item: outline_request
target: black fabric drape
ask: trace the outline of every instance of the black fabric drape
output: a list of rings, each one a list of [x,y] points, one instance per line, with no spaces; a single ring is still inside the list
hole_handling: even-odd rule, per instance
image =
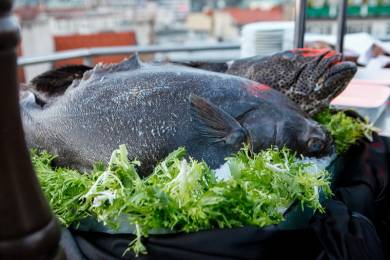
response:
[[[390,138],[381,137],[374,133],[373,142],[369,142],[366,140],[361,140],[348,151],[343,157],[343,167],[334,182],[336,198],[345,204],[350,211],[359,213],[367,217],[374,225],[382,243],[385,257],[385,259],[390,259],[390,189],[389,185],[390,163]]]

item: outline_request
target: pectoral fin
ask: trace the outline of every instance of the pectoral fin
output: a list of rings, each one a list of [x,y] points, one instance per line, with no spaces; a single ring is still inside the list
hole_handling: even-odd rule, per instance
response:
[[[191,95],[190,99],[192,114],[197,121],[196,124],[201,136],[207,138],[209,142],[214,143],[223,142],[228,145],[239,146],[245,141],[246,137],[246,133],[245,129],[241,126],[237,120],[231,116],[221,109],[217,107],[212,103],[208,101],[203,98],[196,95]]]

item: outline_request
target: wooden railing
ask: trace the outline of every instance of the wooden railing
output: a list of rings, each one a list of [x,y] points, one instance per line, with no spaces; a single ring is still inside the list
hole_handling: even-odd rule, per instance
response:
[[[16,69],[17,68],[16,47],[19,41],[19,29],[17,24],[10,14],[12,4],[12,0],[0,0],[0,84],[1,88],[0,115],[0,259],[60,259],[64,257],[59,246],[60,231],[56,221],[50,210],[46,201],[42,195],[36,176],[33,171],[26,146],[20,117]]]

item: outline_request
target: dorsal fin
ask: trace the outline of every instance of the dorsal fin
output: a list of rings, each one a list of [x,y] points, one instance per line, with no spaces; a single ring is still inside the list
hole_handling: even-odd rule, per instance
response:
[[[190,97],[191,108],[193,116],[197,119],[197,127],[201,136],[205,138],[210,142],[214,143],[223,142],[226,144],[239,147],[244,142],[246,137],[246,133],[245,129],[241,126],[239,122],[227,113],[210,102],[199,96],[191,94]]]
[[[137,69],[141,67],[142,63],[140,59],[139,54],[136,52],[129,58],[118,64],[119,67],[124,70],[132,70]]]
[[[117,64],[113,64],[111,69],[109,70],[112,71],[126,71],[135,70],[141,67],[142,63],[140,60],[139,55],[138,53],[135,53],[130,57]]]
[[[113,72],[128,71],[135,70],[141,67],[142,63],[139,58],[139,57],[138,53],[133,54],[130,58],[125,59],[119,63],[108,64],[104,64],[100,63],[96,65],[91,73],[106,73]],[[91,75],[87,75],[88,78]]]

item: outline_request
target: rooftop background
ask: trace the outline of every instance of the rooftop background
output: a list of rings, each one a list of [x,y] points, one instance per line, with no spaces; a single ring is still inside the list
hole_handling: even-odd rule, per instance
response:
[[[293,20],[295,1],[285,0],[148,0],[17,0],[14,12],[18,18],[21,25],[22,43],[20,47],[20,54],[26,56],[43,56],[59,51],[81,48],[125,46],[137,45],[141,46],[156,45],[168,46],[199,45],[223,43],[229,43],[241,45],[243,43],[242,28],[249,23],[289,21]],[[347,33],[366,32],[379,39],[390,39],[390,0],[350,0],[348,11],[349,19],[347,23]],[[337,0],[310,0],[307,12],[309,20],[307,24],[307,32],[326,35],[335,35],[337,27],[334,17],[337,13]],[[226,60],[240,57],[240,50],[201,52],[195,54],[188,52],[158,54],[145,58],[149,59],[206,60]],[[56,66],[77,62],[84,62],[80,60],[70,60],[51,64],[43,64],[25,67],[23,72],[25,80],[29,80],[37,74]],[[92,63],[101,62],[115,62],[123,58],[123,56],[93,58]],[[264,39],[268,41],[273,39]]]

